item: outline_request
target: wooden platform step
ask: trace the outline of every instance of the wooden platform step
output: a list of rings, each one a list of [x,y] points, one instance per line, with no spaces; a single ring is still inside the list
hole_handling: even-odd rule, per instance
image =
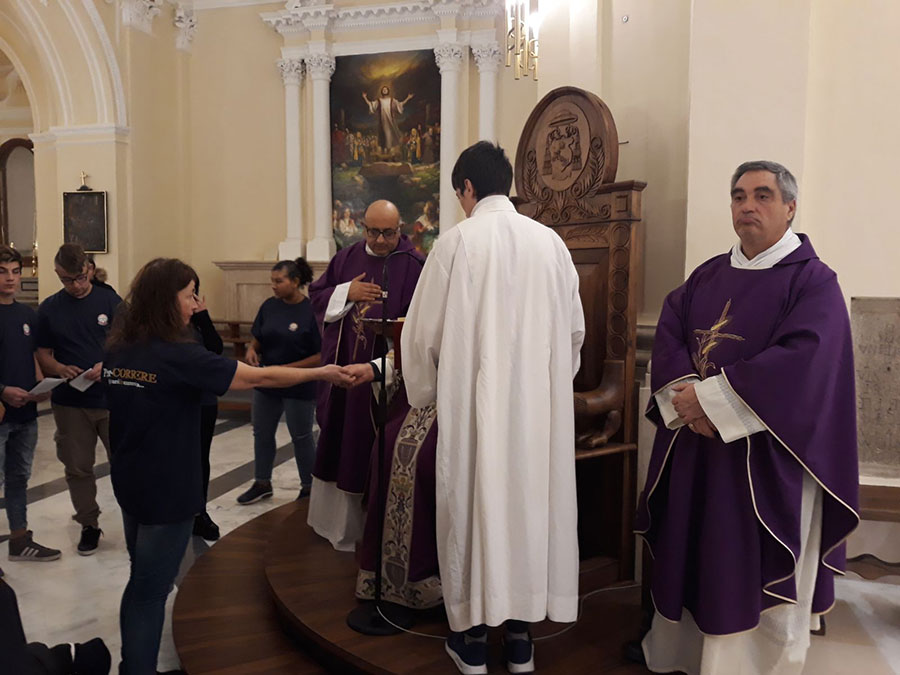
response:
[[[443,640],[405,634],[383,637],[369,637],[354,632],[346,624],[346,616],[357,604],[354,594],[357,565],[353,554],[337,552],[306,525],[306,505],[302,504],[279,524],[266,554],[265,573],[285,625],[299,641],[304,642],[319,653],[332,672],[391,673],[425,675],[452,675],[458,672],[445,653]],[[604,591],[585,600],[582,618],[572,629],[561,635],[536,644],[536,662],[539,672],[548,674],[611,673],[618,675],[646,673],[644,668],[625,662],[622,653],[624,643],[637,635],[640,601],[638,587]],[[440,637],[447,634],[446,620],[434,612],[423,618],[412,630]],[[499,647],[499,636],[493,635],[489,667],[492,672],[504,672]],[[545,622],[533,626],[533,633],[538,639],[565,628],[559,624]]]
[[[183,667],[189,675],[302,675],[327,673],[326,669],[283,631],[270,594],[264,571],[264,555],[270,539],[283,520],[295,512],[298,504],[292,503],[273,510],[243,525],[227,535],[196,561],[179,588],[173,611],[173,631],[176,648]]]

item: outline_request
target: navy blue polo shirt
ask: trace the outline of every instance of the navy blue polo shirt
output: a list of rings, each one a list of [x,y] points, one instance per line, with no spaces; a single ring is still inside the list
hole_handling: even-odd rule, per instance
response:
[[[321,338],[311,303],[307,298],[297,304],[289,304],[278,298],[273,297],[268,299],[261,305],[250,332],[259,342],[261,346],[260,357],[261,365],[266,366],[282,365],[302,360],[321,352]],[[310,381],[284,389],[271,389],[259,388],[263,393],[288,398],[311,400],[316,398],[317,382]]]
[[[111,351],[105,355],[102,376],[106,391],[110,417],[111,475],[115,496],[122,509],[143,524],[165,524],[186,520],[205,509],[201,470],[200,411],[203,392],[221,396],[228,390],[237,368],[237,361],[214,354],[193,341],[176,343],[154,340]]]
[[[36,348],[35,333],[37,321],[37,313],[30,307],[15,301],[10,305],[0,304],[0,382],[4,385],[18,387],[28,391],[36,385],[34,354]],[[30,422],[37,418],[37,405],[32,402],[18,408],[6,404],[6,412],[2,423],[21,424]]]
[[[91,292],[83,298],[75,298],[63,289],[42,301],[38,310],[37,347],[53,349],[55,360],[64,365],[72,365],[88,370],[103,359],[105,341],[116,309],[122,299],[113,290],[93,285]],[[56,404],[84,408],[106,408],[103,386],[94,385],[82,393],[65,383],[53,389],[51,401]]]

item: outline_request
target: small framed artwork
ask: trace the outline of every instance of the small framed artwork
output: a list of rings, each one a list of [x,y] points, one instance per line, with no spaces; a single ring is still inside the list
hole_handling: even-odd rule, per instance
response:
[[[106,253],[108,249],[107,214],[107,196],[105,191],[81,190],[63,193],[63,219],[64,243],[80,243],[87,253]]]

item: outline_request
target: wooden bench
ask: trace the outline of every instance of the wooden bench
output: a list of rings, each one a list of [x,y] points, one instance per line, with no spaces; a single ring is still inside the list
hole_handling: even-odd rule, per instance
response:
[[[253,338],[249,333],[249,328],[253,322],[247,321],[231,320],[211,319],[224,343],[232,346],[235,357],[240,360],[245,360],[247,347],[251,342]]]

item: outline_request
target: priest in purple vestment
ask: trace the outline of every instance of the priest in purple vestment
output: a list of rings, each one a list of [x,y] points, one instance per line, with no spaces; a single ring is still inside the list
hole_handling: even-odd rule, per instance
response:
[[[656,672],[772,674],[801,673],[811,632],[834,603],[834,575],[845,570],[845,540],[858,523],[858,471],[853,359],[848,313],[835,273],[818,259],[808,236],[795,234],[790,226],[796,210],[797,183],[788,170],[775,162],[755,161],[740,165],[731,180],[732,223],[740,241],[731,250],[700,265],[666,300],[658,324],[651,364],[652,396],[646,415],[658,426],[646,484],[639,501],[635,530],[644,537],[654,559],[651,588],[655,614],[642,648],[649,669]]]
[[[355,363],[364,363],[381,356],[387,344],[367,326],[363,319],[380,318],[385,310],[389,319],[405,315],[421,270],[421,258],[405,235],[400,235],[400,217],[396,205],[380,199],[370,205],[365,216],[365,239],[338,252],[330,262],[326,272],[309,286],[310,298],[322,331],[322,364],[335,363],[343,366]],[[374,397],[370,388],[358,387],[350,390],[329,386],[319,388],[317,419],[320,428],[307,523],[319,534],[329,540],[336,550],[352,551],[362,535],[364,521],[362,499],[368,475],[370,455],[375,435]],[[383,275],[387,265],[389,286],[386,310],[382,296]]]

